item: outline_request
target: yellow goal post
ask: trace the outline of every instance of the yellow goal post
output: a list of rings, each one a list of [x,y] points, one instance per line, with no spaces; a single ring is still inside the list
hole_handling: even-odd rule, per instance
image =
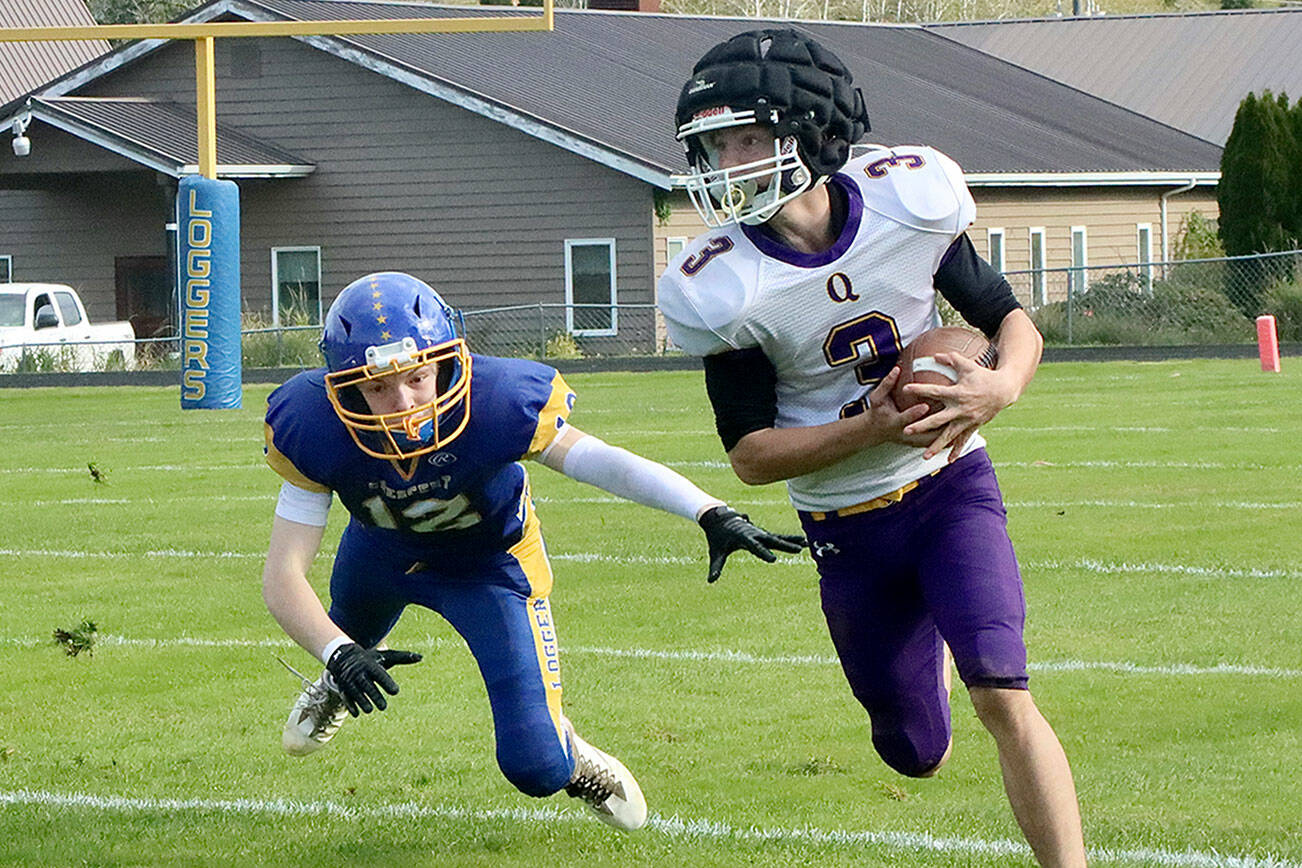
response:
[[[225,21],[34,27],[0,27],[0,42],[162,39],[190,39],[195,42],[198,163],[200,174],[209,178],[216,178],[216,141],[214,39],[232,37],[277,37],[394,34],[549,31],[554,30],[554,0],[544,0],[538,14],[490,16],[460,16],[435,18],[353,19],[333,19],[306,21]]]

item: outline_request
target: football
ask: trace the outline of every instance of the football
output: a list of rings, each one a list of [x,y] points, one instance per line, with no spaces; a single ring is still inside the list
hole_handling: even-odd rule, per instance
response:
[[[947,385],[957,381],[956,371],[935,361],[935,353],[950,353],[959,354],[975,361],[983,367],[993,368],[997,360],[997,350],[981,333],[959,326],[943,326],[923,332],[905,347],[897,360],[901,371],[892,391],[892,397],[899,410],[903,411],[924,400],[904,392],[903,387],[910,383]],[[927,400],[931,413],[943,408],[943,403],[937,400]]]

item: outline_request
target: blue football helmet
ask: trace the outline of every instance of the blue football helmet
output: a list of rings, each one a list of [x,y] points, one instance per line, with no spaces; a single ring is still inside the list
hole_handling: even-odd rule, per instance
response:
[[[386,459],[416,457],[444,447],[463,431],[469,419],[471,360],[465,340],[456,335],[449,307],[431,287],[412,276],[397,272],[380,272],[357,279],[342,290],[329,309],[320,346],[328,367],[325,384],[329,400],[360,449],[370,456]],[[431,364],[437,389],[432,400],[400,412],[374,413],[357,387],[367,382],[399,376]]]

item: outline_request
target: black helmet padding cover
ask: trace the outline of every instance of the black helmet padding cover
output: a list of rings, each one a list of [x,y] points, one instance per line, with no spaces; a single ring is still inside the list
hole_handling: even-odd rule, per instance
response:
[[[849,158],[850,145],[859,140],[870,128],[862,92],[852,84],[852,75],[837,57],[814,40],[792,29],[767,29],[743,32],[710,49],[694,67],[692,76],[680,93],[675,118],[678,129],[706,109],[725,105],[735,111],[754,110],[759,123],[772,123],[777,137],[795,136],[805,163],[819,176],[833,175]],[[690,162],[696,144],[686,141]]]

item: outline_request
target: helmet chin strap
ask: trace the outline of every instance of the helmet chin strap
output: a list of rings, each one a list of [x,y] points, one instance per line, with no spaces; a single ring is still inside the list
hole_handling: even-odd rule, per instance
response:
[[[402,429],[405,439],[412,444],[423,444],[432,437],[434,428],[432,419],[420,419],[408,417],[403,420]]]

